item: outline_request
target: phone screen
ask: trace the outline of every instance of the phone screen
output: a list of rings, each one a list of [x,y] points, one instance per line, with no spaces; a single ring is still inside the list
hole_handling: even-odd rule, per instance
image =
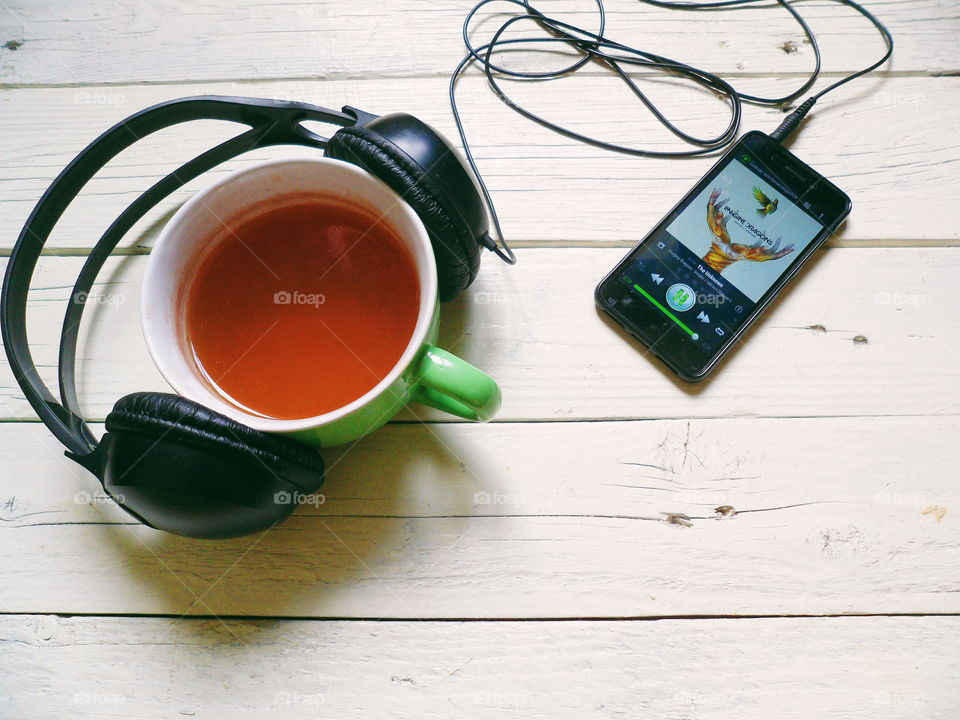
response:
[[[848,202],[842,193],[802,163],[785,165],[780,154],[790,155],[757,132],[745,137],[705,176],[694,190],[615,269],[597,290],[600,304],[628,322],[629,328],[682,375],[695,378],[711,365],[796,268],[845,216]]]

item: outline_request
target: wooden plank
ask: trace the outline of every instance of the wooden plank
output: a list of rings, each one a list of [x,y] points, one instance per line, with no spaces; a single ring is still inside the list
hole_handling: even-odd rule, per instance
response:
[[[953,118],[960,114],[960,78],[873,78],[822,102],[791,146],[800,157],[841,186],[854,199],[853,215],[833,245],[958,244],[960,227],[948,210],[958,191],[955,169],[960,158],[960,149],[953,141]],[[672,206],[712,164],[715,159],[642,159],[606,152],[561,137],[523,119],[493,97],[479,77],[461,83],[462,111],[479,166],[488,182],[509,237],[526,244],[632,245]],[[455,137],[443,77],[403,81],[389,80],[203,84],[175,86],[0,90],[0,152],[6,169],[0,181],[0,223],[9,229],[0,239],[0,247],[9,248],[40,195],[63,166],[99,132],[145,106],[182,95],[213,93],[298,99],[333,107],[348,103],[382,113],[403,108]],[[49,243],[54,248],[90,247],[121,209],[163,174],[237,131],[236,127],[208,121],[167,130],[122,154],[94,180],[62,220]],[[597,77],[570,79],[548,87],[520,83],[510,89],[539,113],[606,139],[665,150],[681,149],[681,144],[640,110],[617,81]],[[714,97],[659,81],[649,90],[684,129],[705,135],[719,132],[724,110]],[[127,246],[149,246],[168,215],[193,192],[228,171],[268,157],[316,155],[304,149],[271,148],[248,155],[194,182],[162,204],[124,241]],[[773,130],[782,119],[781,111],[747,107],[743,128]],[[771,80],[757,80],[773,91]]]
[[[507,714],[531,719],[638,716],[672,719],[729,717],[798,719],[842,717],[852,720],[953,717],[960,698],[957,681],[960,668],[954,642],[960,623],[956,617],[715,620],[611,623],[586,622],[458,623],[238,621],[20,616],[0,618],[0,667],[11,682],[4,705],[8,720],[48,717],[145,718],[193,716],[229,719],[244,715],[295,718],[381,715],[386,706],[393,717],[448,718],[452,712],[470,718],[500,718]]]
[[[295,0],[270,4],[255,0],[210,0],[199,5],[185,0],[143,3],[132,0],[115,0],[109,3],[73,3],[66,7],[54,0],[13,0],[0,11],[4,42],[21,43],[13,49],[0,45],[0,84],[61,84],[190,81],[214,79],[315,77],[340,78],[391,77],[449,73],[465,53],[460,35],[462,21],[475,0],[452,0],[423,4],[385,3],[361,4],[330,0]],[[604,0],[608,10],[608,37],[720,73],[805,73],[811,68],[814,56],[797,25],[781,7],[752,8],[738,12],[692,14],[655,8],[632,0]],[[960,69],[960,55],[955,39],[957,8],[947,0],[874,1],[869,7],[889,26],[897,41],[897,51],[891,68],[898,71],[939,71]],[[875,30],[853,10],[819,1],[798,8],[815,31],[823,52],[826,71],[858,70],[880,55],[883,45]],[[562,19],[588,27],[596,27],[596,8],[583,0],[556,0],[534,4]],[[477,39],[488,39],[499,25],[492,17],[480,24]],[[490,7],[490,13],[512,11],[512,7]],[[533,24],[522,29],[526,35],[535,34]]]
[[[960,249],[830,249],[821,255],[710,382],[693,387],[680,382],[593,306],[593,286],[620,258],[622,249],[521,249],[518,263],[513,269],[488,256],[476,284],[465,294],[443,308],[441,344],[477,364],[500,382],[505,398],[498,420],[547,420],[711,417],[912,414],[956,414],[960,401],[957,359],[960,348],[953,306],[933,290],[951,287],[960,268]],[[81,342],[79,383],[82,405],[91,418],[102,419],[121,395],[138,390],[168,389],[148,356],[138,321],[139,291],[148,256],[131,256],[111,259],[91,300]],[[74,257],[45,257],[40,264],[28,312],[36,362],[52,387],[56,387],[57,342],[65,302],[83,259]],[[0,418],[34,419],[7,366],[0,369]],[[417,406],[400,418],[451,419]]]
[[[5,366],[0,374],[0,550],[0,702],[4,717],[329,717],[348,715],[440,716],[554,718],[567,716],[953,718],[959,705],[957,500],[958,352],[954,316],[941,288],[952,287],[960,251],[865,247],[958,245],[951,217],[958,150],[951,143],[959,78],[917,76],[958,72],[957,8],[946,0],[887,0],[870,5],[895,31],[899,51],[885,74],[846,89],[819,108],[793,149],[853,194],[856,210],[850,224],[829,250],[714,382],[694,390],[672,381],[592,310],[591,287],[624,251],[543,246],[628,246],[685,190],[710,162],[647,161],[607,155],[526,125],[492,99],[478,78],[465,82],[460,97],[477,153],[512,237],[529,247],[514,270],[488,259],[479,284],[444,311],[444,343],[498,377],[508,397],[500,421],[559,420],[567,422],[410,423],[440,417],[417,409],[352,448],[327,451],[329,482],[293,519],[262,536],[208,544],[168,536],[134,524],[61,449],[32,416]],[[49,179],[102,127],[152,102],[188,93],[219,92],[410,110],[452,135],[443,79],[460,55],[458,28],[468,2],[352,5],[332,0],[72,3],[15,0],[0,7],[0,88],[0,141],[5,170],[0,186],[1,256]],[[761,92],[797,80],[812,56],[780,8],[695,16],[609,0],[616,35],[725,73]],[[81,345],[84,408],[97,419],[128,389],[164,388],[140,341],[135,307],[146,256],[111,260]],[[201,123],[123,156],[97,180],[52,241],[52,254],[80,254],[123,206],[162,172],[226,135],[221,127]],[[523,86],[538,110],[613,137],[669,145],[652,124],[608,113],[624,105],[609,81],[594,76],[547,88]],[[53,378],[59,318],[81,258],[45,257],[29,312],[42,373]],[[860,67],[880,45],[849,9],[817,1],[799,7],[821,33],[827,70]],[[692,132],[711,129],[702,97],[661,82],[652,90]],[[187,189],[153,213],[128,240],[129,252],[144,253]],[[589,18],[587,0],[550,0],[572,20]],[[773,128],[781,114],[750,109],[744,127]],[[915,615],[887,617],[770,617],[850,613]]]
[[[0,610],[5,612],[110,613],[391,618],[499,618],[959,612],[956,566],[960,559],[960,528],[956,482],[958,418],[766,419],[424,426],[393,424],[347,450],[326,452],[330,474],[322,496],[310,499],[294,517],[264,535],[219,542],[187,540],[139,526],[101,494],[94,478],[62,456],[58,445],[41,425],[11,423],[4,425],[0,575],[17,579],[0,589]]]

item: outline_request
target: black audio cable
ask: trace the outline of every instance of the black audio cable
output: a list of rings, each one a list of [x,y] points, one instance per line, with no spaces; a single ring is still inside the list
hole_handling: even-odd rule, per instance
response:
[[[842,4],[852,7],[869,20],[876,28],[883,38],[886,48],[884,53],[880,59],[863,69],[844,77],[807,99],[787,116],[777,129],[770,133],[771,138],[782,143],[791,136],[816,102],[825,94],[853,80],[871,72],[886,62],[892,55],[894,42],[891,34],[884,24],[862,6],[853,0],[835,0]]]
[[[808,91],[816,81],[821,71],[821,52],[814,33],[789,0],[776,0],[797,22],[813,50],[815,66],[801,85],[781,97],[766,97],[740,92],[718,75],[669,58],[615,41],[606,36],[607,14],[602,0],[594,0],[597,8],[597,30],[591,31],[551,17],[533,6],[531,0],[480,0],[467,14],[462,27],[463,40],[468,53],[454,70],[449,83],[449,99],[456,126],[469,164],[474,172],[491,213],[499,247],[492,241],[487,245],[507,262],[515,262],[515,258],[504,238],[496,212],[469,145],[457,105],[455,90],[458,80],[467,67],[476,62],[482,67],[490,87],[498,98],[519,114],[562,135],[603,149],[643,157],[689,157],[714,153],[722,150],[737,138],[742,118],[742,102],[765,106],[784,107]],[[611,69],[656,119],[673,134],[696,148],[670,151],[644,149],[602,140],[562,126],[528,110],[507,96],[497,76],[519,80],[545,81],[572,75],[592,61]],[[688,80],[720,95],[729,106],[730,118],[725,128],[714,137],[698,138],[682,130],[645,94],[624,66],[659,70]],[[792,135],[816,102],[827,93],[878,68],[890,58],[893,48],[893,37],[882,22],[855,0],[834,0],[860,13],[878,30],[886,46],[882,57],[867,67],[844,77],[808,98],[788,115],[770,137],[782,143]],[[503,50],[549,51],[565,45],[582,55],[568,65],[557,70],[538,72],[513,70],[494,60],[494,53]],[[519,11],[506,19],[485,44],[475,45],[471,40],[473,20],[480,10],[494,3],[518,6]],[[681,2],[673,0],[637,0],[652,6],[683,11],[719,11],[762,3],[769,4],[769,0],[720,0],[712,2]],[[534,24],[544,35],[504,38],[505,31],[520,23]]]

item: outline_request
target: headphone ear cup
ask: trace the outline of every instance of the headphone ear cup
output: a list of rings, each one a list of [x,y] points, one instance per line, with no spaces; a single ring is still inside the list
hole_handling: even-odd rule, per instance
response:
[[[354,126],[340,129],[329,139],[324,155],[359,166],[383,181],[413,208],[423,223],[430,237],[437,263],[439,295],[442,302],[451,299],[471,284],[477,275],[480,261],[479,235],[429,172],[376,130]]]
[[[235,537],[270,528],[293,512],[302,494],[315,491],[323,482],[324,465],[321,457],[311,449],[285,437],[263,433],[187,399],[164,393],[135,393],[119,399],[106,419],[107,433],[101,441],[104,489],[126,510],[150,526],[189,537],[210,538]]]

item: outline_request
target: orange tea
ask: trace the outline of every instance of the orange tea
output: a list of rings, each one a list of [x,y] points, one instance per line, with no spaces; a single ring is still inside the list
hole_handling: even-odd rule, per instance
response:
[[[186,287],[184,335],[208,382],[232,403],[253,414],[280,419],[307,418],[333,411],[354,401],[376,386],[396,366],[412,337],[420,307],[420,287],[416,267],[408,249],[392,229],[365,212],[338,202],[312,198],[264,212],[215,238]]]

